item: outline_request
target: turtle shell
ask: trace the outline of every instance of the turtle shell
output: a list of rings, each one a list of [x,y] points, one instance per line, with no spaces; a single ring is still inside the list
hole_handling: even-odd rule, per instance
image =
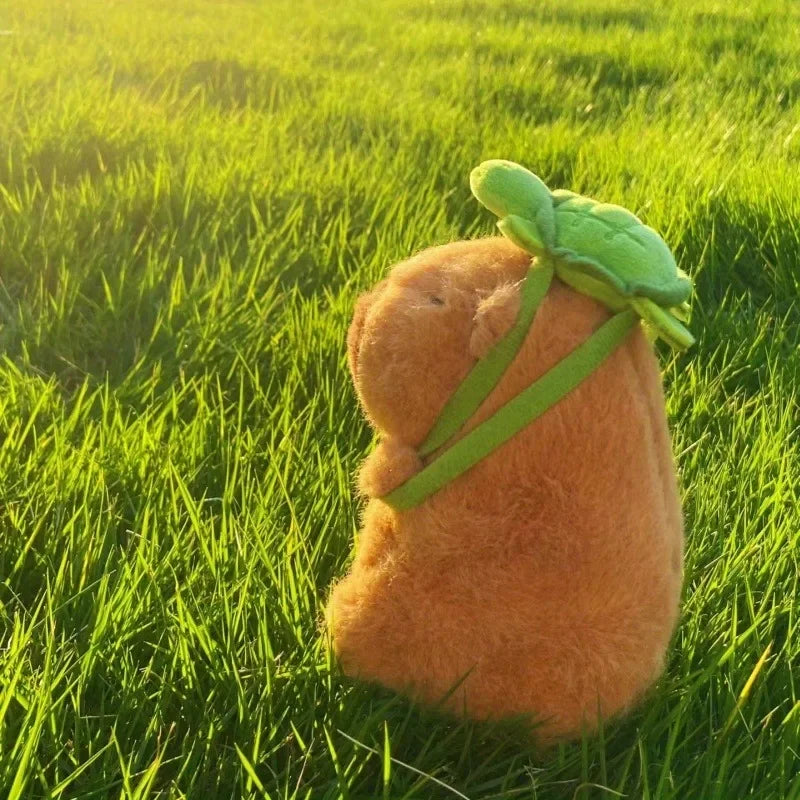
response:
[[[599,202],[566,190],[550,191],[538,177],[520,165],[509,161],[489,159],[471,171],[470,184],[475,197],[500,218],[498,226],[504,235],[527,252],[545,258],[552,257],[558,277],[576,290],[593,297],[616,313],[629,306],[675,349],[685,349],[695,340],[681,322],[691,290],[690,278],[679,269],[669,248],[660,236],[625,208]]]
[[[645,297],[663,306],[678,306],[691,295],[691,283],[688,277],[679,269],[669,248],[660,236],[628,210],[617,205],[600,203],[590,198],[563,191],[552,192],[556,233],[553,253],[580,268],[581,266],[612,284],[624,296]]]

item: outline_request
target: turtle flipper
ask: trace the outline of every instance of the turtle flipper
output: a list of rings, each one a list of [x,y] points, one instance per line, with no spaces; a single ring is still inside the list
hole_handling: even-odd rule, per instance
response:
[[[514,215],[509,215],[500,220],[497,225],[500,230],[506,238],[527,252],[539,256],[543,255],[547,249],[535,224],[530,220]]]
[[[577,256],[572,252],[556,247],[553,253],[558,257],[556,270],[559,275],[563,271],[577,273],[590,277],[596,281],[606,285],[620,295],[626,296],[630,294],[628,287],[621,278],[594,260]]]
[[[634,297],[629,299],[630,306],[648,323],[654,328],[659,337],[663,339],[675,350],[684,350],[694,344],[695,339],[686,327],[674,316],[667,310],[645,297]]]
[[[622,311],[630,305],[628,299],[606,280],[599,278],[587,271],[575,269],[570,265],[555,261],[556,273],[560,280],[582,294],[588,295],[601,303],[614,312]]]
[[[685,323],[689,321],[690,317],[690,306],[688,302],[685,301],[678,306],[673,307],[669,309],[670,313],[679,320]]]

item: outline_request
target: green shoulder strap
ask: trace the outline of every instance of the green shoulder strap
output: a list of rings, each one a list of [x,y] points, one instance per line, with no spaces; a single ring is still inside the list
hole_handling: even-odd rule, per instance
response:
[[[442,453],[421,471],[382,499],[397,510],[404,510],[414,507],[470,468],[545,412],[575,388],[597,368],[617,347],[639,319],[631,309],[612,316],[588,339],[577,347],[554,367],[511,400],[494,414]],[[473,394],[478,390],[470,390],[470,403],[474,402]]]

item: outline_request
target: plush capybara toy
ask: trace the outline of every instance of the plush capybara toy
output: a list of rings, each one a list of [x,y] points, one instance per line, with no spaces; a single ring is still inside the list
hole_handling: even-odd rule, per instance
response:
[[[689,291],[688,280],[663,253],[661,240],[627,211],[566,193],[550,193],[533,174],[509,162],[488,162],[473,173],[473,192],[500,217],[504,237],[462,242],[431,248],[394,267],[386,279],[359,300],[348,338],[349,363],[359,400],[380,441],[359,472],[359,489],[368,499],[351,570],[333,589],[326,612],[327,630],[344,672],[476,720],[525,715],[541,743],[571,738],[630,708],[660,674],[677,617],[682,573],[682,518],[659,369],[648,330],[680,348],[692,340],[676,316]],[[567,237],[571,216],[583,213],[608,236]],[[625,273],[625,248],[634,240],[645,242],[633,254],[648,263]],[[552,214],[538,212],[543,198]]]

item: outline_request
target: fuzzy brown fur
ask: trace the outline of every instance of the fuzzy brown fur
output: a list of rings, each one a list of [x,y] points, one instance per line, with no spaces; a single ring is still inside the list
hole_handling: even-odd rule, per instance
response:
[[[629,708],[660,674],[677,617],[682,574],[682,519],[658,365],[650,344],[638,325],[621,346],[581,385],[503,446],[416,508],[398,513],[378,499],[369,500],[350,573],[334,587],[325,616],[335,651],[345,671],[475,719],[532,715],[544,743],[574,736]],[[359,397],[382,441],[360,469],[359,486],[364,494],[375,499],[402,483],[423,465],[416,452],[446,401],[474,363],[511,327],[519,305],[519,283],[529,267],[530,257],[505,240],[495,238],[435,247],[393,268],[389,277],[359,301],[348,339],[349,362]],[[467,426],[469,430],[534,381],[592,333],[610,315],[601,305],[554,280],[516,360]]]

